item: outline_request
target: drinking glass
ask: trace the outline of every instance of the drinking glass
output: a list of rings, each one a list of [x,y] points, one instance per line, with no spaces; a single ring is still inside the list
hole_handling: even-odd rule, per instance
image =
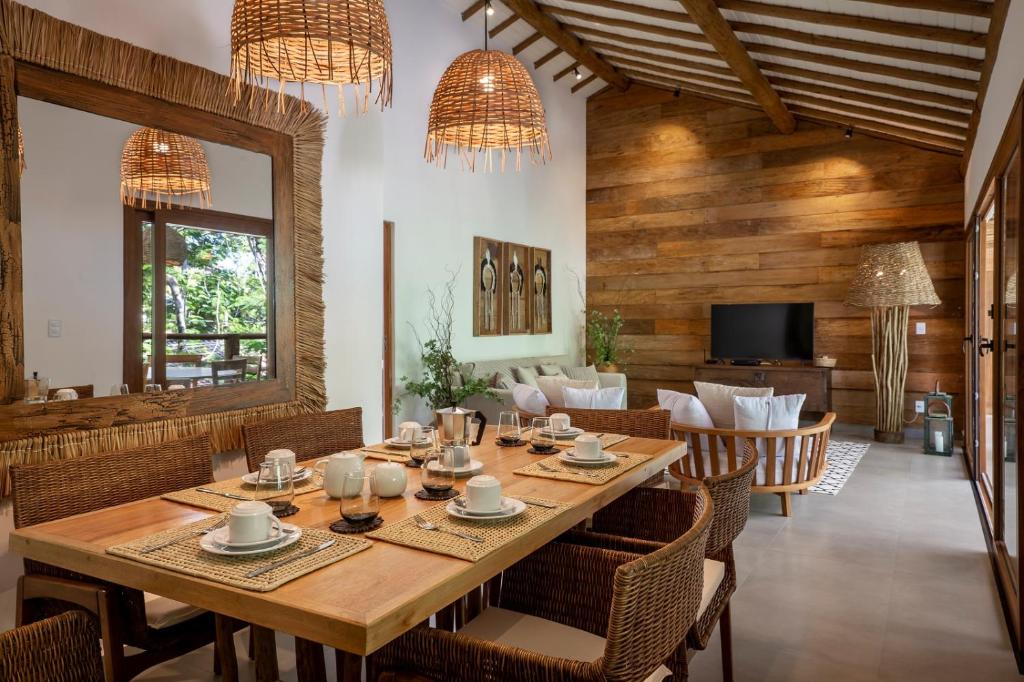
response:
[[[46,403],[49,389],[49,378],[34,376],[33,378],[25,380],[25,401],[28,403]]]
[[[118,385],[112,385],[110,391],[110,396],[123,395],[130,395],[130,390],[128,384],[122,384]]]
[[[535,450],[542,451],[549,451],[554,449],[555,445],[555,440],[554,433],[551,426],[550,418],[546,417],[535,417],[532,421],[531,444]]]
[[[372,523],[379,514],[380,507],[375,476],[374,472],[354,471],[345,474],[340,505],[341,517],[351,525],[360,525]]]
[[[285,514],[292,506],[295,495],[292,464],[288,461],[280,459],[273,459],[259,464],[256,489],[254,499],[269,504],[273,510],[275,515]]]
[[[162,387],[161,384],[154,383],[150,384],[146,384],[144,387],[144,393],[157,393],[162,391]]]
[[[518,412],[512,411],[502,411],[499,416],[499,420],[497,428],[497,433],[499,440],[505,443],[515,443],[520,440],[521,432],[521,424]]]
[[[439,447],[439,442],[436,428],[432,426],[424,426],[422,429],[422,435],[420,441],[412,443],[410,450],[410,456],[413,463],[417,466],[421,466],[431,452],[436,452]]]
[[[421,469],[421,483],[424,490],[430,493],[439,494],[449,490],[453,487],[455,480],[455,471],[452,465],[454,454],[452,446],[442,446],[429,453]]]

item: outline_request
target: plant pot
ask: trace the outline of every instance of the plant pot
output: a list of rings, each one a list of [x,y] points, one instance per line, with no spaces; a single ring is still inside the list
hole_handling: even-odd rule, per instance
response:
[[[597,371],[601,373],[620,373],[620,369],[618,365],[614,363],[602,363],[596,365]]]

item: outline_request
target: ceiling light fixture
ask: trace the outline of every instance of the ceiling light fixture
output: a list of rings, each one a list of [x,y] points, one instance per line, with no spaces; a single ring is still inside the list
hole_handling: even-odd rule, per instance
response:
[[[852,139],[854,132],[853,128],[852,126],[848,126],[845,131],[844,134],[845,139]]]
[[[495,15],[495,11],[490,1],[487,1],[485,4],[486,9],[485,10],[486,15],[490,17]]]
[[[574,68],[574,76],[576,81],[582,80],[583,76],[579,69],[580,68]]]
[[[263,85],[266,78],[278,81],[278,111],[283,110],[285,85],[299,82],[304,100],[306,84],[319,85],[322,89],[325,109],[329,109],[327,102],[326,85],[337,85],[340,113],[345,112],[343,87],[349,84],[356,92],[357,102],[362,99],[361,111],[366,112],[375,81],[379,82],[376,100],[382,108],[392,105],[392,43],[386,11],[382,0],[235,0],[231,22],[231,74],[236,102],[241,99],[243,85]],[[260,92],[255,86],[249,93],[249,105],[253,106]]]
[[[124,146],[121,159],[121,191],[122,201],[125,205],[146,207],[151,198],[158,209],[165,205],[170,207],[172,199],[198,200],[200,207],[206,208],[212,204],[209,166],[204,149],[196,139],[175,133],[153,128],[144,127],[137,130],[129,137]]]

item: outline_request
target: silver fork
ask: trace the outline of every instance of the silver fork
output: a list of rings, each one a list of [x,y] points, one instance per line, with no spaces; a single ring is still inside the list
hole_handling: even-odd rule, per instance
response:
[[[577,471],[563,472],[548,466],[542,462],[538,462],[537,465],[542,470],[551,473],[570,473],[570,474],[593,478],[599,478],[598,475],[583,471]]]
[[[417,526],[423,530],[434,531],[450,534],[467,540],[479,543],[484,542],[483,538],[473,535],[439,527],[435,524],[424,519],[421,515],[417,514],[413,518]]]
[[[152,545],[146,546],[138,551],[142,554],[146,554],[178,543],[190,538],[207,534],[226,525],[227,521],[227,517],[225,517],[211,526],[187,534],[173,539]]]

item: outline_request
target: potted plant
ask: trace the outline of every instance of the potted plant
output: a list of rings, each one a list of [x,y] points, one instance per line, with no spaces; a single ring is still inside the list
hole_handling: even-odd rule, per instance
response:
[[[630,348],[621,343],[619,336],[624,320],[616,308],[610,318],[598,310],[591,310],[590,318],[587,324],[587,336],[593,355],[593,360],[599,372],[616,373],[620,371],[619,363],[623,361],[625,355],[631,352]]]

